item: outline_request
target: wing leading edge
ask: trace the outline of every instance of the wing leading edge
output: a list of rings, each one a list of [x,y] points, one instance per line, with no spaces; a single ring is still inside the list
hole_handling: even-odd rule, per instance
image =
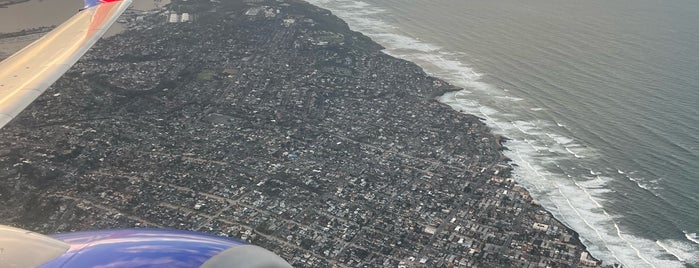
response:
[[[116,20],[130,4],[132,0],[98,0],[96,1],[86,1],[86,7],[61,25],[26,47],[0,63],[0,129],[13,119],[71,67],[106,31]],[[89,4],[93,2],[97,4]]]

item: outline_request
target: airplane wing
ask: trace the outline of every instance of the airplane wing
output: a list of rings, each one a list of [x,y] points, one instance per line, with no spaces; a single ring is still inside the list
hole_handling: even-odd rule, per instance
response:
[[[41,264],[49,261],[65,253],[70,249],[70,245],[64,242],[52,238],[28,231],[7,226],[0,225],[0,266],[5,267],[35,267]]]
[[[42,37],[0,63],[0,128],[7,124],[40,95],[61,76],[97,41],[125,10],[130,4],[132,0],[85,0],[85,7],[70,19]]]

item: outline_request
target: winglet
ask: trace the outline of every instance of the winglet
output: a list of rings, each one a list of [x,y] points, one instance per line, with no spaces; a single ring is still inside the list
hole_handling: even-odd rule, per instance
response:
[[[85,4],[84,8],[82,9],[85,9],[96,6],[103,3],[113,2],[117,2],[121,0],[84,0]]]

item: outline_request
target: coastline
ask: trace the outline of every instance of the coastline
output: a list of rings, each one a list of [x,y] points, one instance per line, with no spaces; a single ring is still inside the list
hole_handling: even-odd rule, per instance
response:
[[[0,8],[7,8],[10,6],[17,4],[19,4],[30,1],[31,0],[3,0],[5,1],[0,1]]]
[[[415,87],[400,83],[394,78],[397,74],[391,73],[389,69],[382,72],[378,69],[373,68],[368,70],[372,72],[379,72],[382,76],[376,80],[376,84],[371,87],[362,84],[363,87],[367,87],[364,94],[357,94],[351,91],[341,93],[350,96],[347,103],[357,107],[365,107],[360,103],[356,102],[352,102],[352,98],[357,98],[357,100],[372,101],[380,100],[374,104],[383,108],[386,104],[382,101],[392,101],[396,98],[412,105],[408,111],[415,109],[414,112],[425,112],[434,116],[434,120],[449,120],[473,127],[474,135],[475,139],[471,139],[478,144],[471,144],[476,145],[482,144],[482,148],[471,148],[466,144],[462,145],[464,150],[468,150],[472,157],[480,155],[470,153],[470,151],[479,153],[483,152],[482,157],[485,158],[482,167],[487,169],[478,171],[478,169],[470,171],[468,168],[463,168],[464,171],[472,172],[478,175],[472,175],[475,177],[467,179],[476,186],[481,186],[486,196],[491,194],[491,190],[494,197],[506,199],[501,196],[506,196],[508,191],[516,191],[521,194],[510,198],[520,198],[525,201],[532,199],[527,191],[516,185],[508,182],[509,175],[511,168],[508,163],[508,159],[502,154],[502,150],[507,149],[502,145],[503,137],[494,135],[491,130],[482,123],[481,120],[471,115],[465,115],[461,114],[441,103],[437,103],[435,98],[442,95],[447,92],[453,91],[459,89],[439,79],[431,77],[424,73],[421,68],[414,63],[403,60],[385,58],[390,56],[381,56],[382,53],[380,45],[368,40],[369,38],[360,33],[354,32],[349,32],[349,27],[337,18],[331,15],[324,15],[330,12],[316,11],[317,14],[312,13],[306,14],[304,10],[301,13],[315,19],[314,21],[321,21],[335,26],[329,26],[321,24],[319,27],[326,29],[318,33],[311,31],[307,38],[322,40],[317,42],[312,40],[309,44],[300,42],[298,46],[307,46],[310,48],[321,49],[321,51],[328,51],[338,53],[338,51],[342,53],[347,53],[347,57],[356,55],[350,53],[344,52],[346,50],[363,56],[367,58],[357,57],[351,61],[363,59],[372,64],[383,64],[387,67],[394,68],[405,71],[407,75],[402,78],[418,83],[419,86]],[[358,130],[366,129],[367,132],[361,134],[363,135],[353,134],[347,137],[344,131],[354,130],[349,126],[337,125],[331,122],[319,121],[324,126],[328,129],[336,128],[344,130],[318,135],[326,139],[333,139],[338,145],[344,142],[349,143],[369,151],[374,150],[382,152],[382,154],[396,154],[394,155],[406,154],[412,156],[406,159],[419,162],[419,158],[429,159],[433,159],[435,168],[428,167],[423,170],[418,166],[412,167],[423,171],[417,172],[426,175],[433,173],[432,169],[449,168],[461,164],[454,163],[445,156],[433,156],[434,153],[423,153],[416,148],[404,148],[408,153],[401,152],[404,150],[396,151],[386,144],[382,143],[380,139],[374,139],[369,135],[374,135],[369,130],[374,131],[377,126],[369,125],[365,125],[360,122],[355,123],[359,126],[364,126]],[[90,87],[89,78],[87,82],[76,78],[75,72],[79,70],[83,70],[93,62],[105,61],[109,62],[120,58],[111,56],[105,51],[111,51],[109,46],[104,46],[101,50],[104,54],[108,54],[105,58],[100,58],[99,53],[95,52],[88,55],[86,60],[82,61],[84,66],[78,66],[73,73],[68,75],[68,78],[62,80],[64,86],[73,83],[84,86]],[[578,247],[579,252],[587,252],[585,246],[579,241],[577,232],[562,224],[559,220],[554,218],[550,212],[546,210],[540,210],[544,212],[533,211],[535,215],[543,214],[539,216],[542,219],[551,218],[550,222],[557,222],[556,226],[562,226],[566,228],[562,233],[569,233],[572,237],[569,244]],[[336,76],[346,76],[348,71],[341,68],[349,69],[349,73],[355,72],[361,74],[370,74],[367,70],[355,69],[340,65],[327,67],[322,65],[318,65],[324,68],[319,68],[319,70],[329,77]],[[23,120],[15,123],[10,131],[4,131],[6,137],[9,137],[9,140],[14,136],[13,133],[23,133],[22,128],[36,124],[41,124],[41,118],[33,118],[26,114]],[[299,120],[292,115],[284,112],[277,112],[276,110],[270,114],[271,118],[276,118],[272,121],[293,125],[294,120]],[[133,220],[141,218],[140,214],[123,209],[116,209],[123,214],[134,216],[123,222],[115,223],[101,223],[102,225],[115,226],[133,224]],[[343,41],[351,40],[362,47],[362,50],[350,46],[354,44],[344,44],[337,41],[333,33],[337,33],[353,37],[349,39],[344,38]],[[443,230],[438,227],[448,226],[451,228],[455,227],[447,223],[448,218],[443,218],[444,222],[437,225],[435,233],[431,239],[428,235],[420,234],[415,237],[419,240],[425,238],[429,241],[437,234]],[[63,228],[51,228],[43,227],[48,230],[61,231],[66,229],[84,228],[84,225],[73,223],[68,223]],[[262,22],[265,27],[272,27],[273,32],[283,32],[284,28],[274,28],[271,26],[267,26],[266,21],[278,22],[278,18],[266,18],[262,17]],[[403,122],[401,120],[411,120],[406,118],[399,113],[395,113],[390,110],[380,110],[389,115],[394,116],[400,120],[395,122]],[[470,195],[463,194],[452,204],[458,204],[458,202],[471,202]],[[65,193],[52,193],[39,193],[38,195],[52,196],[55,200],[57,196],[68,195]],[[269,242],[275,239],[266,239],[260,243],[268,243],[276,249],[280,250],[280,244]],[[135,41],[136,32],[129,33],[134,36],[129,38],[124,36],[118,37],[122,41]],[[422,223],[415,225],[429,231],[432,225],[429,221],[426,223]],[[295,50],[291,48],[280,46],[280,49],[284,49],[290,51],[290,53],[308,53],[303,50]],[[404,87],[399,90],[395,90],[388,88],[382,88],[382,83],[386,83],[398,87]],[[20,220],[15,222],[25,225],[30,225],[35,229],[40,228],[38,224],[34,224]],[[365,121],[368,120],[357,115],[350,114],[346,116],[352,116],[354,121]],[[437,137],[448,134],[440,132],[435,124],[434,128],[429,130],[435,132]],[[464,128],[456,127],[452,127],[444,131],[464,131]],[[93,72],[95,76],[93,76],[89,73],[84,76],[89,77],[96,77],[100,72],[106,70],[98,70]],[[418,138],[414,140],[409,137],[399,136],[397,132],[396,137],[403,137],[404,139],[416,142],[420,142]],[[108,81],[105,84],[114,86],[124,82]],[[66,193],[80,196],[79,193],[71,192],[71,188],[63,189]],[[313,115],[307,115],[310,117],[303,119],[308,121],[319,120]],[[326,42],[330,44],[329,48],[318,47],[322,42]],[[331,87],[344,88],[344,85],[323,84],[326,86]],[[57,198],[59,203],[66,203],[66,200],[76,200],[68,198],[66,199]],[[368,234],[356,234],[355,236],[370,239]],[[341,113],[333,110],[325,110],[324,113],[330,114]],[[461,207],[457,206],[449,206],[450,210],[458,211]],[[309,132],[322,131],[308,127],[304,126]],[[323,93],[323,91],[310,91],[314,94],[333,94],[331,93]],[[18,148],[15,142],[10,142],[10,148]],[[260,231],[258,236],[263,237],[268,234],[264,231]],[[485,206],[492,200],[480,197],[487,202],[480,205]],[[440,150],[447,149],[451,146],[439,145]],[[236,72],[244,70],[245,66],[242,67],[236,66]],[[118,42],[110,39],[113,43],[109,43],[118,48]],[[325,60],[319,54],[318,59],[311,58],[321,62]],[[372,226],[368,223],[363,224],[363,220],[360,220],[359,226],[365,225]],[[487,251],[489,246],[484,245],[480,250]],[[357,80],[372,79],[372,76],[367,76]],[[489,213],[499,214],[494,207]],[[158,226],[164,223],[153,222],[152,226]],[[170,182],[160,182],[160,179],[155,179],[156,183],[172,183]],[[219,196],[219,193],[212,193],[212,198]],[[471,162],[469,163],[480,167],[478,162]],[[329,57],[333,54],[322,54],[323,57]],[[187,162],[186,158],[180,157],[180,161]],[[534,231],[533,235],[541,236],[543,235]],[[430,132],[420,134],[429,135],[436,135]],[[188,29],[186,25],[181,27],[183,31]],[[96,112],[84,106],[83,109],[88,109],[89,112]],[[516,203],[522,206],[526,205],[526,202]],[[463,182],[456,181],[452,183],[458,185]],[[329,16],[328,21],[323,21],[325,16]],[[247,115],[245,117],[256,118],[254,115]],[[430,185],[429,188],[433,187],[438,188],[439,185]],[[366,94],[374,96],[374,98],[367,98]],[[81,115],[67,115],[73,116],[79,119]],[[177,44],[167,44],[176,48]],[[44,100],[49,101],[49,97],[44,96]],[[429,123],[418,121],[422,124],[429,125]],[[226,125],[226,120],[223,120],[221,124]],[[12,153],[6,153],[3,155],[6,157]],[[499,194],[503,189],[507,193]],[[172,86],[163,85],[164,89]],[[453,175],[458,174],[458,173],[444,173]],[[175,81],[177,77],[169,77]],[[252,230],[257,230],[257,227],[253,226]],[[254,94],[256,93],[248,91],[248,94]],[[362,113],[365,117],[371,115]],[[371,199],[365,198],[370,201],[376,197],[372,197]],[[285,9],[281,5],[278,9]],[[58,121],[60,125],[60,119],[52,119]],[[145,179],[137,179],[143,181],[149,181]],[[290,79],[294,79],[295,76],[290,76]],[[449,212],[444,215],[449,215],[453,212]],[[260,107],[262,110],[267,109],[264,107]],[[458,137],[459,135],[453,134],[449,134]],[[304,139],[303,134],[299,139]],[[454,151],[455,154],[465,154],[463,153],[458,153]],[[360,250],[360,247],[355,247],[355,249]],[[123,65],[117,67],[123,69]],[[464,162],[463,165],[465,165],[470,162]],[[378,227],[371,227],[376,229],[378,232]],[[255,17],[255,20],[259,20],[260,18]],[[108,91],[103,93],[109,95]],[[169,98],[176,98],[176,95]],[[217,114],[223,113],[220,110]],[[61,83],[57,87],[61,88]],[[309,174],[314,174],[311,170]],[[536,205],[531,208],[536,209]],[[339,258],[334,260],[339,262]],[[273,237],[276,233],[272,232]],[[284,37],[281,34],[279,38]],[[407,91],[409,89],[416,91]],[[57,105],[50,103],[48,105]],[[421,109],[430,109],[428,110],[419,110]],[[64,122],[63,124],[72,124]],[[115,165],[116,161],[111,163]],[[495,191],[498,188],[500,192]],[[44,206],[43,209],[49,209]],[[360,227],[361,230],[366,227]],[[270,2],[265,4],[271,5]],[[298,8],[297,5],[292,7]],[[339,251],[343,252],[344,248]],[[127,90],[126,86],[122,86]],[[322,161],[317,159],[314,161]],[[421,186],[427,187],[425,184]],[[548,225],[546,229],[548,233]],[[90,86],[95,87],[95,84]],[[244,104],[241,101],[240,105]],[[404,130],[409,130],[409,127]],[[310,148],[310,145],[305,146]],[[279,159],[274,160],[279,162]],[[343,218],[348,218],[348,215]],[[438,119],[440,118],[447,118],[445,119]],[[430,162],[426,161],[424,164]],[[15,182],[10,179],[9,181]],[[42,218],[37,215],[36,217]],[[431,233],[426,231],[427,234]],[[175,32],[172,34],[178,34]],[[182,36],[180,33],[178,36]],[[365,50],[370,52],[364,52]],[[318,80],[319,82],[324,80]],[[340,107],[344,107],[342,104]],[[82,198],[88,198],[83,196]],[[360,230],[358,233],[362,233]],[[499,220],[500,218],[495,217]],[[276,27],[281,27],[277,25]],[[60,98],[58,102],[60,103]],[[272,127],[264,125],[267,127]],[[31,164],[26,165],[31,166]]]
[[[496,134],[491,130],[487,130],[493,135],[496,140],[496,142],[499,146],[501,161],[507,165],[512,169],[512,165],[517,165],[511,158],[506,156],[504,153],[508,149],[506,144],[509,138],[500,134]],[[432,76],[448,86],[442,90],[433,92],[430,96],[443,105],[448,106],[450,104],[437,100],[440,98],[449,93],[453,93],[464,90],[464,88],[454,85],[444,79],[442,79],[436,75]],[[577,243],[581,244],[585,251],[597,261],[602,262],[587,250],[587,246],[580,239],[580,234],[574,229],[553,215],[548,209],[544,209],[546,213],[561,225],[568,229],[574,236]],[[486,119],[453,108],[453,112],[458,113],[465,114],[479,118],[479,119],[485,123]],[[386,53],[388,55],[395,58],[409,62],[423,69],[419,64],[392,54]],[[313,6],[317,6],[332,13],[332,10],[315,4],[311,1],[307,0],[301,0]],[[605,263],[603,267],[616,267],[617,263]],[[382,50],[386,49],[383,45],[376,41],[373,41],[382,46]],[[365,35],[360,31],[354,31],[360,34]],[[527,194],[530,195],[529,192],[527,189]],[[347,28],[351,28],[348,24]],[[341,17],[339,19],[344,21]],[[372,38],[367,36],[370,40]]]

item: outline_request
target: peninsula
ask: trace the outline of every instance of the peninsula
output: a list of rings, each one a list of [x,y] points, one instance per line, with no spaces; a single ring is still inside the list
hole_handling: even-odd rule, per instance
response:
[[[434,98],[457,88],[426,74],[415,64],[383,54],[382,47],[360,33],[351,31],[345,23],[327,11],[297,0],[174,1],[166,8],[152,14],[130,14],[124,18],[130,30],[99,42],[78,64],[0,133],[0,223],[45,233],[108,228],[144,227],[185,229],[238,238],[274,251],[296,267],[582,267],[601,265],[588,254],[575,232],[560,223],[509,177],[512,169],[502,154],[504,138],[492,134],[480,118],[456,112]]]

